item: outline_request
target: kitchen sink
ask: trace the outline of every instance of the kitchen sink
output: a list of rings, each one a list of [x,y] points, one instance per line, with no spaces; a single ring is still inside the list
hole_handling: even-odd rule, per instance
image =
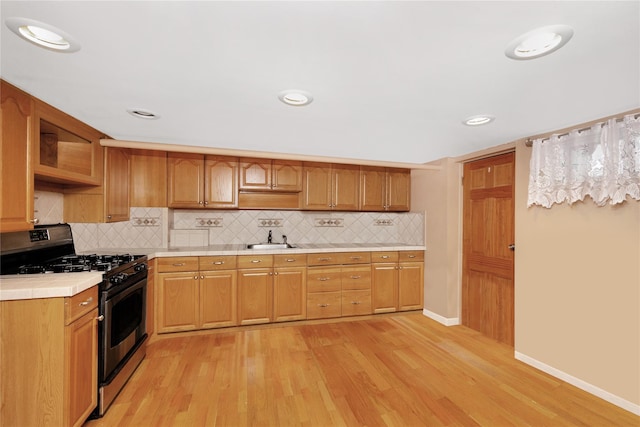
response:
[[[277,250],[294,248],[296,247],[287,243],[258,243],[254,244],[248,244],[246,249],[265,250]]]

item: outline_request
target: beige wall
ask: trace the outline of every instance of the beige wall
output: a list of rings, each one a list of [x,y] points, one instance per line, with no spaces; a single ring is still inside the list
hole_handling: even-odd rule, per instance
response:
[[[516,205],[515,214],[516,236],[515,271],[515,353],[522,359],[634,412],[640,411],[640,202],[628,201],[618,206],[597,207],[590,200],[572,205],[555,205],[550,209],[526,206],[530,151],[521,140],[516,145]],[[488,153],[472,153],[461,159],[444,159],[435,163],[441,165],[441,170],[413,171],[412,176],[412,208],[426,213],[425,293],[425,313],[453,324],[459,318],[461,245],[460,161]]]

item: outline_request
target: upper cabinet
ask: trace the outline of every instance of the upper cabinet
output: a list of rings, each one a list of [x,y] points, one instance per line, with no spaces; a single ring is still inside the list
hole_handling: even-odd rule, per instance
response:
[[[355,211],[359,210],[359,187],[360,167],[356,165],[347,165],[320,163],[305,163],[303,170],[303,197],[302,208],[310,210],[332,210]]]
[[[360,210],[365,211],[410,211],[411,175],[410,169],[401,169],[377,167],[367,167],[363,166],[361,169],[360,180],[360,195],[361,199]]]
[[[220,156],[207,156],[199,154],[177,153],[168,153],[167,166],[167,199],[169,207],[180,208],[238,208],[238,162],[236,158]]]
[[[130,184],[130,203],[132,207],[167,207],[167,152],[163,151],[143,150],[135,149],[130,152],[131,163]]]
[[[101,133],[68,115],[39,100],[34,99],[33,135],[32,164],[35,178],[44,181],[64,184],[101,185],[103,180],[102,149],[99,142]]]
[[[302,162],[297,161],[277,160],[246,158],[240,158],[240,191],[267,191],[290,192],[298,192],[302,191]]]
[[[0,80],[1,111],[0,118],[0,124],[2,135],[0,142],[0,189],[0,232],[6,232],[30,229],[37,220],[34,217],[33,199],[34,183],[32,171],[29,159],[30,141],[31,137],[30,126],[33,109],[31,96]]]

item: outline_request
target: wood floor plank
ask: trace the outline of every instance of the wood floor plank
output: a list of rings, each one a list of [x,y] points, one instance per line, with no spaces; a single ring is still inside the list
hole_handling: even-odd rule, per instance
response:
[[[445,327],[425,317],[419,312],[328,322],[302,322],[249,329],[217,330],[206,333],[162,336],[149,343],[147,356],[103,418],[87,422],[85,427],[120,426],[409,426],[551,426],[640,426],[640,418],[514,359],[513,348],[499,343],[463,326]]]

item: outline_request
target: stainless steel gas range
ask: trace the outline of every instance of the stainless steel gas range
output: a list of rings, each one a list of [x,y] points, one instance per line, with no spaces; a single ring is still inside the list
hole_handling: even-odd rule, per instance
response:
[[[98,406],[93,414],[94,418],[102,416],[106,411],[129,378],[146,355],[146,322],[147,258],[143,255],[119,254],[98,254],[76,255],[71,228],[68,224],[36,226],[33,230],[5,233],[0,234],[0,275],[15,274],[23,275],[40,274],[71,274],[84,271],[103,271],[103,279],[99,286],[99,305],[98,380]]]

